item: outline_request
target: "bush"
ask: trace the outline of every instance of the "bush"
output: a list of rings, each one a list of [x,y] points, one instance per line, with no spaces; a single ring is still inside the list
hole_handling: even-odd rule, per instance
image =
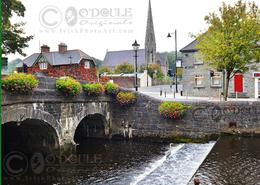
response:
[[[82,92],[82,87],[80,83],[74,79],[70,77],[64,77],[66,78],[61,78],[56,81],[56,88],[63,93],[68,96],[74,96]]]
[[[16,73],[12,74],[2,80],[2,88],[7,91],[23,94],[30,93],[37,87],[39,82],[34,75],[27,74],[21,73]]]
[[[191,108],[191,106],[187,106],[181,103],[177,102],[165,102],[160,105],[158,111],[159,109],[160,116],[161,114],[164,118],[171,119],[176,119],[180,118],[184,115],[187,110]]]
[[[105,87],[105,90],[107,94],[112,95],[116,95],[117,94],[119,90],[119,86],[118,85],[111,82],[108,82]]]
[[[116,99],[119,104],[123,106],[131,104],[135,102],[136,101],[136,97],[135,93],[129,92],[119,92],[116,97]]]
[[[96,96],[100,95],[104,92],[104,88],[102,84],[98,83],[94,84],[86,84],[82,85],[84,91],[89,95]]]
[[[112,71],[110,70],[111,69],[106,66],[102,66],[104,67],[100,67],[98,70],[99,74],[105,74],[103,73],[112,74]]]
[[[132,73],[134,72],[134,66],[130,64],[126,63],[122,63],[124,64],[117,65],[115,68],[114,73],[116,74],[127,73],[125,74]]]

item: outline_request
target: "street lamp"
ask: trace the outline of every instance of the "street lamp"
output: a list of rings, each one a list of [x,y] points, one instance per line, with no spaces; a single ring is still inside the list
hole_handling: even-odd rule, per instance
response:
[[[134,55],[135,59],[135,88],[137,92],[138,90],[138,86],[137,82],[138,84],[137,79],[137,52],[140,45],[141,44],[138,44],[136,40],[135,41],[132,45],[133,48],[135,52],[135,57]]]
[[[175,81],[176,93],[178,93],[178,89],[177,78],[177,31],[176,28],[174,33],[168,33],[167,38],[171,38],[172,36],[170,35],[174,34],[175,36]]]

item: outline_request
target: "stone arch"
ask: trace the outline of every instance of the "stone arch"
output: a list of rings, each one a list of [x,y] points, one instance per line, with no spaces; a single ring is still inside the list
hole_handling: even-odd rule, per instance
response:
[[[73,118],[68,121],[70,122],[74,122],[70,124],[69,131],[66,131],[64,128],[64,136],[68,139],[66,140],[71,140],[73,143],[73,139],[75,134],[76,129],[81,121],[87,116],[90,115],[98,114],[102,115],[105,119],[105,131],[107,136],[109,134],[110,124],[110,118],[111,116],[109,110],[109,103],[105,102],[94,102],[90,103],[82,103],[77,105],[80,107],[80,111],[76,112],[76,113]],[[62,123],[63,125],[63,122]]]
[[[82,118],[78,124],[74,132],[73,138],[74,142],[78,143],[77,142],[80,136],[81,137],[82,137],[82,133],[83,135],[84,133],[85,137],[92,138],[107,138],[107,137],[109,134],[109,122],[103,114],[97,113],[93,113],[95,114],[89,114]]]
[[[57,133],[53,127],[45,121],[37,119],[26,119],[21,122],[21,123],[14,121],[3,124],[3,138],[5,139],[5,143],[3,144],[5,152],[8,151],[16,150],[26,152],[30,152],[32,153],[36,151],[38,152],[40,151],[46,154],[46,153],[54,151],[60,147],[59,139]]]
[[[62,130],[60,125],[57,121],[54,116],[47,112],[39,109],[35,109],[34,107],[28,106],[21,107],[19,106],[8,106],[3,108],[2,117],[2,124],[4,124],[10,122],[20,122],[24,121],[28,119],[32,119],[41,120],[48,124],[49,125],[54,129],[56,133],[60,144],[60,142],[62,135]]]

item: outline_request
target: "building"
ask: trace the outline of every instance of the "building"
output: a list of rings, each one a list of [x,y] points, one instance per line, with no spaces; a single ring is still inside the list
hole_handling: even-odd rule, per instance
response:
[[[182,83],[184,92],[190,96],[207,97],[219,97],[221,92],[223,92],[223,77],[222,72],[215,71],[197,57],[199,51],[195,48],[199,41],[195,40],[180,50],[183,55],[182,61],[183,67],[183,77],[181,83]],[[235,96],[241,97],[260,98],[260,66],[259,64],[255,66],[250,66],[250,70],[244,74],[239,73],[235,74],[233,78],[230,80],[229,89],[229,97],[237,97]]]
[[[149,1],[148,13],[147,22],[145,40],[145,48],[143,49],[139,49],[138,52],[138,62],[137,64],[139,69],[141,68],[145,68],[150,64],[159,64],[162,70],[165,75],[167,74],[168,66],[167,55],[165,58],[165,54],[156,52],[156,44],[154,28],[153,21],[151,5],[150,0]],[[132,50],[120,50],[118,51],[107,51],[104,61],[102,65],[108,67],[113,70],[116,66],[122,64],[127,63],[133,65],[135,65],[134,51]]]
[[[132,74],[120,74],[104,75],[107,77],[114,83],[118,84],[121,87],[130,88],[134,88],[135,86],[135,73],[130,73]],[[152,80],[150,76],[148,75],[146,70],[145,69],[143,73],[137,73],[137,83],[138,87],[144,87],[151,86],[152,84]]]
[[[70,76],[78,80],[80,80],[92,82],[97,81],[96,66],[94,59],[82,51],[78,49],[72,50],[67,50],[67,45],[61,42],[58,46],[58,51],[50,51],[50,47],[46,45],[41,46],[41,53],[35,53],[24,59],[23,62],[28,68],[27,72],[31,74],[38,73],[44,73],[45,75],[53,77]]]

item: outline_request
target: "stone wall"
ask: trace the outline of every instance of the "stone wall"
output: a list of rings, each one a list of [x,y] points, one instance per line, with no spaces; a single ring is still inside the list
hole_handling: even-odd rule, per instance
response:
[[[230,132],[234,128],[228,128],[232,125],[238,127],[234,130],[244,133],[252,132],[256,132],[260,133],[260,102],[210,102],[204,101],[192,102],[183,102],[192,106],[192,109],[187,112],[183,119],[177,120],[168,120],[161,117],[158,112],[158,106],[160,105],[161,101],[139,94],[137,103],[130,107],[120,108],[116,105],[113,105],[112,111],[113,117],[113,134],[119,134],[121,131],[114,128],[119,128],[123,124],[131,124],[134,137],[163,138],[172,139],[175,137],[183,137],[198,138],[210,135],[220,134],[222,132]]]
[[[210,68],[207,66],[203,64],[193,64],[197,62],[196,61],[195,56],[197,52],[188,52],[190,53],[185,53],[183,56],[183,75],[181,83],[183,85],[184,95],[202,97],[219,97],[219,96],[222,91],[222,87],[211,87],[210,74]],[[201,86],[197,87],[195,85],[195,75],[203,75],[203,82]],[[221,84],[222,82],[222,77],[221,79]]]
[[[73,138],[76,128],[83,118],[89,115],[98,114],[105,118],[105,134],[111,138],[119,136],[121,139],[123,135],[123,126],[130,125],[133,129],[133,137],[143,139],[148,138],[161,139],[173,139],[177,137],[183,137],[198,138],[221,133],[233,131],[244,133],[260,133],[260,101],[250,102],[241,102],[237,101],[233,102],[214,102],[202,101],[182,102],[192,106],[192,109],[188,110],[186,114],[182,119],[176,120],[168,120],[161,117],[158,112],[158,107],[162,101],[137,93],[137,102],[130,106],[122,107],[111,97],[104,95],[97,97],[91,97],[87,96],[83,93],[75,97],[65,97],[59,92],[55,90],[55,83],[54,79],[46,78],[40,78],[40,87],[31,95],[22,95],[12,94],[5,92],[3,93],[2,116],[3,124],[12,121],[21,121],[27,119],[40,119],[51,125],[56,131],[61,143],[66,141],[73,142]],[[235,128],[230,128],[232,126]]]

